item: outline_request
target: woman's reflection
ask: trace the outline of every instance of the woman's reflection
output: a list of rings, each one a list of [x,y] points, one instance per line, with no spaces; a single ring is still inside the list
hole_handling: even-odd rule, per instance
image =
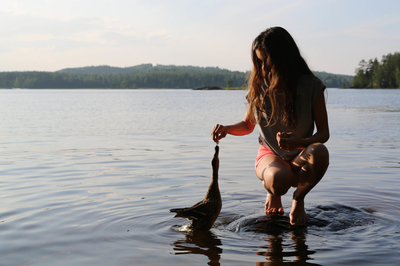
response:
[[[314,254],[315,251],[308,250],[308,246],[306,244],[306,239],[307,227],[294,227],[289,224],[287,217],[279,216],[267,216],[256,219],[249,228],[248,230],[260,233],[268,234],[267,240],[268,244],[264,247],[258,247],[264,251],[255,252],[256,255],[264,256],[268,262],[261,262],[255,264],[257,265],[274,265],[283,263],[286,264],[315,265],[319,265],[307,262],[312,259],[309,255]],[[285,240],[290,237],[291,241]]]

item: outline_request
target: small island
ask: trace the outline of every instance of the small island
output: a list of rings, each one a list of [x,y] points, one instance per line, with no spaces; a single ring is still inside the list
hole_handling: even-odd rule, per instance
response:
[[[208,86],[204,87],[195,88],[192,90],[221,90],[224,88],[217,86]]]

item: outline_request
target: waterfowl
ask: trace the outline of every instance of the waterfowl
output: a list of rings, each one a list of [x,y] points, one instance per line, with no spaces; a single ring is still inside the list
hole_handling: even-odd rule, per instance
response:
[[[219,150],[219,146],[215,146],[215,153],[212,160],[212,179],[207,192],[203,200],[197,203],[191,207],[185,208],[180,208],[170,209],[170,212],[178,213],[173,218],[185,218],[192,221],[189,226],[189,229],[194,230],[209,230],[217,218],[219,214],[222,207],[222,202],[218,182],[219,156],[218,158]]]

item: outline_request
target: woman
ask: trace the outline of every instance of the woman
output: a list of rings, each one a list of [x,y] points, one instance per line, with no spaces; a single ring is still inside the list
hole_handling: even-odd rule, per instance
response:
[[[289,217],[291,225],[305,225],[308,219],[304,207],[304,199],[307,194],[321,179],[325,173],[329,164],[329,154],[327,148],[322,144],[329,139],[329,130],[327,114],[324,96],[325,85],[313,74],[300,54],[298,47],[289,33],[281,27],[274,27],[268,29],[257,36],[252,45],[252,52],[253,70],[250,77],[246,97],[249,104],[244,118],[241,122],[231,125],[225,126],[217,124],[211,133],[213,140],[217,142],[228,134],[240,136],[250,134],[257,123],[260,131],[260,146],[256,160],[256,175],[261,181],[267,192],[265,207],[265,213],[284,213],[280,197],[288,191],[291,186],[297,187],[293,194],[292,207]],[[314,134],[314,123],[317,127]]]

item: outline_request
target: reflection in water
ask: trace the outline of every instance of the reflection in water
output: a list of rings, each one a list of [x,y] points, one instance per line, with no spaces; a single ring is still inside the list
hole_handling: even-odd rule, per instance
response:
[[[269,235],[267,239],[268,245],[264,247],[258,247],[261,249],[265,249],[267,250],[254,253],[257,255],[264,256],[267,262],[257,262],[256,265],[276,265],[277,262],[280,266],[282,262],[283,263],[288,264],[290,263],[304,265],[320,265],[306,262],[313,259],[309,255],[316,253],[315,251],[308,250],[308,246],[306,245],[306,241],[305,232],[300,229],[295,230],[291,231],[291,239],[294,244],[294,251],[284,251],[283,245],[284,246],[282,237],[278,234],[279,235]],[[289,259],[289,257],[295,257],[295,259]]]
[[[261,240],[261,244],[257,244],[259,250],[251,252],[257,256],[257,261],[262,256],[263,260],[255,265],[281,265],[285,264],[306,265],[320,265],[312,262],[316,257],[317,251],[309,247],[309,245],[313,246],[312,242],[307,244],[307,236],[328,236],[329,234],[340,235],[345,235],[355,230],[360,233],[362,229],[374,224],[378,222],[377,217],[365,210],[334,203],[332,204],[315,206],[306,210],[309,218],[307,225],[302,227],[290,225],[289,219],[288,215],[264,215],[260,216],[257,214],[250,216],[237,217],[236,215],[232,217],[221,217],[220,224],[213,229],[221,232],[222,236],[225,229],[238,235],[246,236],[246,238]],[[208,260],[208,265],[220,265],[223,248],[221,240],[216,235],[209,231],[191,231],[186,233],[185,238],[178,240],[171,244],[174,248],[174,255],[189,254],[201,254],[207,256]],[[245,248],[247,244],[243,244]],[[240,237],[237,239],[244,239]]]
[[[173,243],[174,247],[175,255],[188,254],[202,254],[208,257],[209,260],[208,265],[219,266],[220,264],[220,254],[222,253],[222,249],[218,246],[222,246],[222,243],[219,238],[209,231],[188,231],[184,239],[178,240]]]
[[[309,250],[306,244],[306,239],[307,227],[295,227],[290,225],[288,217],[280,216],[264,216],[252,221],[248,221],[246,231],[267,234],[267,245],[263,247],[258,247],[263,251],[255,252],[256,255],[264,256],[267,262],[259,262],[255,265],[272,265],[284,263],[286,264],[291,263],[301,263],[301,265],[318,265],[316,264],[307,263],[307,261],[312,259],[309,255],[314,254],[316,251]],[[286,239],[290,233],[290,239],[293,241],[291,245],[282,239]],[[286,251],[287,249],[291,249],[291,251]]]
[[[316,235],[329,232],[341,233],[345,234],[350,228],[367,226],[374,223],[375,219],[371,214],[364,210],[338,204],[316,206],[307,210],[309,218],[307,226],[302,227],[290,225],[289,218],[283,215],[274,215],[251,217],[243,217],[229,223],[226,227],[229,230],[244,234],[266,235],[267,245],[259,247],[260,251],[254,253],[264,257],[267,262],[261,262],[255,264],[257,265],[274,265],[289,264],[312,265],[319,265],[308,262],[313,259],[311,255],[315,254],[316,250],[310,250],[306,242],[306,236],[310,233]]]

